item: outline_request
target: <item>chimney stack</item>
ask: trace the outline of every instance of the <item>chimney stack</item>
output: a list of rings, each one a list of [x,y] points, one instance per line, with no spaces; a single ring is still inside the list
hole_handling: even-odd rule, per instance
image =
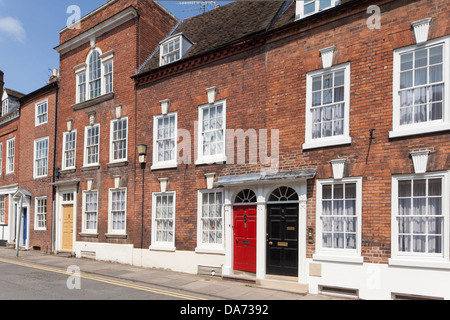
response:
[[[59,77],[59,73],[57,69],[55,67],[52,71],[52,76],[50,76],[48,83],[49,84],[53,82],[58,81]]]

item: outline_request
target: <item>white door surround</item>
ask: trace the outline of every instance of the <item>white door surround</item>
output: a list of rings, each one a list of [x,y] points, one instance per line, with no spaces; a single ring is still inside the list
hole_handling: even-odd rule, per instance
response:
[[[245,179],[249,176],[241,176],[227,177],[215,183],[215,186],[224,186],[224,214],[226,250],[225,253],[225,263],[223,267],[223,275],[234,275],[233,264],[233,208],[236,195],[244,189],[250,189],[255,193],[257,198],[255,202],[249,204],[257,206],[257,235],[256,280],[262,280],[266,279],[266,245],[267,223],[267,206],[269,197],[276,188],[281,187],[289,187],[295,190],[298,196],[298,201],[294,202],[299,204],[298,253],[298,282],[302,284],[307,284],[306,243],[307,234],[306,216],[307,186],[307,179],[315,178],[315,172],[308,173],[302,172],[302,174],[293,176],[290,173],[289,178],[269,180],[262,181],[258,179],[251,181],[253,179]],[[240,202],[238,205],[246,205]]]

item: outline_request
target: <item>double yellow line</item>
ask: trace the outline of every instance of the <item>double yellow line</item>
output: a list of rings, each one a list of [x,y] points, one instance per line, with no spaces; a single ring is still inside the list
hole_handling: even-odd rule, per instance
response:
[[[203,298],[198,297],[170,291],[152,288],[136,284],[132,284],[116,280],[109,279],[88,274],[80,272],[79,276],[82,278],[100,282],[114,285],[133,289],[164,295],[182,299],[191,300],[208,300]],[[74,276],[74,273],[65,271],[64,270],[41,266],[36,265],[7,259],[0,258],[0,262],[17,265],[30,268],[51,272],[56,273],[63,274],[69,276]]]

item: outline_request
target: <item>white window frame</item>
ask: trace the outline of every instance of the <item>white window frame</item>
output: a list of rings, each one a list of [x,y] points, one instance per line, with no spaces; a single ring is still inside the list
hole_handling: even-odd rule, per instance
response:
[[[214,102],[216,103],[202,105],[198,107],[198,128],[197,159],[195,163],[198,165],[200,164],[204,164],[223,163],[227,161],[226,152],[227,123],[226,120],[226,99]],[[203,115],[204,109],[219,105],[221,104],[223,105],[223,112],[222,110],[223,118],[223,151],[221,154],[211,155],[204,155],[203,150]]]
[[[152,193],[152,223],[151,244],[150,249],[153,250],[172,251],[176,250],[175,246],[176,232],[176,191],[170,191],[165,193],[157,192]],[[173,237],[172,241],[157,241],[157,232],[156,211],[157,197],[160,196],[173,196],[173,227],[172,231],[173,233]]]
[[[114,51],[110,51],[103,54],[100,48],[96,47],[91,49],[86,58],[86,62],[76,67],[75,66],[76,86],[76,103],[81,103],[89,100],[94,99],[106,94],[114,92],[114,63],[113,59],[114,55]],[[98,97],[91,96],[90,84],[95,80],[90,81],[90,58],[94,51],[99,54],[100,64],[100,77],[95,79],[100,81],[100,93]],[[81,97],[80,87],[82,83],[80,83],[80,78],[78,78],[84,74],[84,80],[85,78],[84,87],[84,98]],[[106,85],[106,77],[111,75],[111,90],[108,89]],[[105,70],[105,64],[111,63],[112,70],[106,74]]]
[[[35,200],[35,205],[34,230],[46,230],[47,228],[47,211],[48,205],[46,196],[41,196],[43,197],[36,197]],[[39,212],[39,208],[43,206],[39,206],[39,202],[43,200],[45,200],[45,212]],[[42,215],[43,217],[42,221],[43,221],[44,226],[39,226],[39,220],[40,222],[39,216]]]
[[[12,138],[7,140],[7,152],[6,157],[7,155],[6,168],[6,174],[9,174],[14,173],[15,165],[15,137]]]
[[[224,220],[224,191],[222,187],[217,189],[205,190],[198,190],[197,216],[197,245],[196,252],[205,252],[220,253],[224,253],[225,248],[224,233],[225,235]],[[222,226],[221,230],[222,236],[222,243],[207,243],[203,242],[203,220],[205,219],[203,216],[203,202],[204,196],[213,193],[216,195],[220,193],[222,201],[221,208],[221,214]]]
[[[320,9],[320,0],[298,0],[300,1],[296,1],[296,20],[316,14],[316,13],[330,9],[340,4],[341,0],[331,0],[331,6],[324,8],[325,9]],[[315,1],[315,8],[314,12],[306,14],[306,16],[304,12],[304,7],[305,3],[307,4],[313,1]]]
[[[0,225],[6,225],[6,195],[0,195]]]
[[[100,138],[101,134],[100,129],[100,125],[98,122],[97,124],[89,125],[85,127],[84,147],[84,167],[94,166],[98,166],[99,165],[100,157]],[[98,142],[97,147],[98,149],[97,162],[93,163],[88,163],[88,148],[87,144],[88,134],[88,130],[95,127],[98,127]]]
[[[363,263],[363,258],[361,255],[361,248],[362,244],[361,240],[362,236],[362,177],[349,177],[342,179],[321,179],[317,180],[316,185],[316,252],[313,256],[313,260],[319,260],[352,263]],[[322,234],[323,230],[322,221],[322,189],[324,185],[329,185],[332,184],[338,185],[341,184],[356,184],[356,216],[357,221],[356,226],[356,249],[325,248],[322,244]]]
[[[98,219],[99,210],[98,202],[99,204],[98,192],[97,190],[93,190],[89,191],[85,190],[82,194],[83,198],[82,199],[82,229],[83,233],[96,234],[98,229]],[[87,204],[86,199],[87,194],[96,194],[97,198],[97,209],[95,213],[96,213],[96,228],[94,229],[88,229],[86,224],[87,222],[87,218],[86,213],[87,215],[86,204]]]
[[[177,167],[177,154],[178,156],[177,148],[178,128],[178,123],[177,112],[173,112],[166,115],[155,115],[153,123],[153,157],[151,169],[153,170],[158,169],[169,168],[173,168]],[[175,144],[174,155],[174,159],[166,161],[158,161],[158,121],[161,119],[167,118],[170,117],[174,117],[175,119],[174,137],[173,138]]]
[[[87,99],[87,76],[86,67],[82,67],[84,68],[79,69],[76,74],[76,103],[81,103],[86,101]],[[81,88],[82,84],[84,87],[84,93],[82,96]],[[80,82],[80,77],[84,77],[84,82]]]
[[[124,162],[128,160],[128,133],[129,123],[128,118],[127,116],[116,119],[111,120],[110,125],[110,163]],[[123,158],[114,159],[114,155],[115,149],[114,144],[115,140],[113,140],[114,134],[114,123],[118,122],[119,121],[126,121],[126,135],[125,139],[121,139],[121,140],[125,140],[125,154]]]
[[[441,172],[436,172],[421,174],[409,174],[392,176],[392,189],[391,212],[391,259],[389,259],[389,264],[392,265],[431,268],[443,268],[450,269],[449,252],[450,237],[449,233],[450,229],[450,217],[449,213],[450,191],[449,185],[450,181],[450,171],[445,171]],[[437,178],[442,179],[442,188],[441,192],[442,196],[443,227],[442,234],[442,253],[425,253],[403,252],[399,252],[398,237],[399,239],[398,222],[399,213],[398,206],[398,183],[402,180],[427,179],[432,179]]]
[[[35,127],[48,123],[48,99],[45,100],[35,104]],[[43,113],[39,114],[39,107],[43,105],[46,105],[46,111]],[[45,121],[40,122],[40,117],[44,116],[45,114]]]
[[[394,50],[393,75],[393,124],[392,131],[389,132],[389,137],[391,138],[441,131],[446,130],[450,130],[450,57],[450,36],[429,41],[424,44],[418,44]],[[436,120],[406,125],[400,125],[400,94],[399,96],[400,85],[401,55],[408,52],[412,52],[418,49],[439,45],[439,44],[443,44],[443,80],[444,86],[442,112],[443,120]]]
[[[34,162],[33,160],[34,166],[34,171],[33,169],[35,179],[38,178],[47,177],[48,173],[49,159],[49,148],[50,150],[49,141],[49,137],[43,137],[45,138],[36,139],[34,142]],[[46,164],[48,164],[44,167],[45,171],[45,174],[40,174],[39,176],[38,171],[37,162],[46,158],[44,157],[39,159],[38,160],[36,156],[37,150],[37,145],[44,141],[47,141],[47,147]]]
[[[160,48],[160,66],[164,66],[164,65],[172,63],[181,59],[182,55],[182,37],[181,35],[179,36],[173,37],[161,43]],[[167,53],[164,53],[164,47],[172,43],[176,43],[174,42],[178,41],[178,49],[175,49]],[[167,57],[174,55],[174,54],[178,53],[179,57],[172,61],[167,61]]]
[[[63,170],[73,169],[76,168],[76,152],[77,136],[77,132],[75,128],[74,130],[65,132],[63,134],[63,153],[62,166]],[[70,133],[75,135],[74,140],[74,146],[73,150],[67,150],[66,147],[67,137]],[[73,166],[68,166],[66,165],[67,159],[67,153],[69,152],[73,152]]]
[[[126,235],[127,225],[127,188],[111,188],[110,190],[109,188],[108,207],[108,234],[117,235]],[[124,208],[125,206],[124,214],[124,228],[122,229],[115,229],[114,227],[113,214],[112,210],[113,208],[113,193],[116,192],[124,192]],[[118,210],[116,211],[120,211],[122,210]]]
[[[352,140],[350,136],[350,96],[351,76],[350,63],[346,63],[340,65],[334,66],[330,68],[318,70],[307,74],[306,103],[305,142],[301,148],[306,149],[346,144],[350,144]],[[312,134],[313,122],[312,109],[317,107],[312,107],[313,96],[312,92],[313,84],[313,78],[322,75],[332,72],[336,72],[342,70],[344,71],[344,115],[343,134],[334,136],[317,138],[313,139]],[[334,105],[338,103],[332,103],[326,105]]]
[[[114,63],[112,57],[106,61],[104,60],[102,61],[103,83],[104,88],[102,93],[107,94],[113,92],[114,92]],[[111,66],[111,70],[107,72],[106,73],[106,68],[109,63]],[[109,82],[107,81],[108,77],[110,79]],[[109,84],[109,88],[108,89],[108,84]]]
[[[8,113],[9,103],[9,99],[7,98],[2,101],[2,116],[4,116],[8,114],[9,112]]]

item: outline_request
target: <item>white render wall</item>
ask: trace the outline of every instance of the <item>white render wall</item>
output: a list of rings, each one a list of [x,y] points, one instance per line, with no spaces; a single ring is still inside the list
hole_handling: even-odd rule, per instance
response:
[[[386,264],[375,264],[367,263],[357,264],[333,262],[315,261],[309,259],[307,264],[308,266],[308,281],[310,293],[315,294],[319,293],[319,286],[331,286],[349,289],[359,289],[359,299],[372,300],[387,300],[392,299],[392,294],[416,295],[450,300],[450,270],[446,269],[437,269],[427,268],[394,266]],[[311,268],[317,269],[321,269],[321,276],[311,276]]]
[[[409,295],[415,295],[439,298],[450,300],[450,269],[439,269],[395,266],[384,264],[358,263],[347,263],[320,261],[309,259],[306,262],[308,275],[306,280],[309,287],[309,292],[313,294],[319,294],[320,286],[326,286],[359,290],[359,299],[372,300],[391,300],[393,293]],[[147,249],[135,249],[132,245],[80,242],[75,242],[74,249],[77,257],[86,256],[86,252],[95,252],[95,259],[98,260],[131,265],[139,267],[164,269],[192,274],[197,274],[199,266],[223,267],[225,260],[225,256],[220,254],[197,253],[192,251],[155,251]]]
[[[192,251],[161,251],[145,249],[135,249],[133,245],[81,242],[74,243],[74,251],[77,258],[86,257],[95,253],[95,259],[104,261],[131,265],[139,267],[168,269],[168,270],[193,274],[197,274],[198,270],[198,266],[222,267],[224,263],[224,255],[218,254],[197,253]]]

